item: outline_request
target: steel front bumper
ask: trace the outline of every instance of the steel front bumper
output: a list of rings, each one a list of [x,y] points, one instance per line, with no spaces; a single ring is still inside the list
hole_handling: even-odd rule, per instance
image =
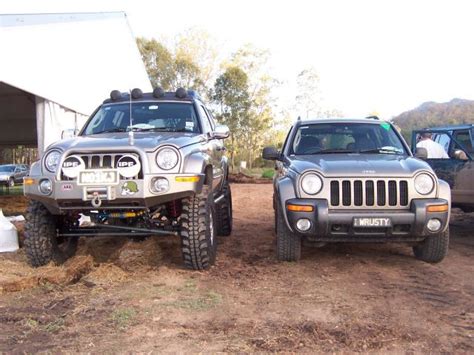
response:
[[[294,199],[286,200],[284,207],[286,224],[290,230],[303,236],[312,241],[333,242],[351,241],[356,242],[389,242],[420,241],[431,235],[446,230],[449,222],[449,209],[445,212],[427,212],[427,206],[441,206],[449,203],[443,199],[425,199],[413,200],[409,210],[345,210],[329,210],[327,200],[319,199]],[[392,227],[354,227],[354,218],[377,217],[390,218]],[[439,219],[441,223],[440,229],[434,233],[427,230],[427,221],[433,218]],[[310,229],[305,232],[298,231],[296,224],[300,218],[307,218],[311,223]],[[313,212],[288,211],[286,207],[290,205],[313,206]]]
[[[78,185],[76,181],[58,181],[52,176],[31,176],[24,182],[24,194],[34,200],[40,201],[53,213],[70,210],[112,209],[149,208],[170,201],[192,195],[201,192],[205,178],[204,174],[146,174],[143,179],[135,180],[121,180],[117,185],[101,186],[88,186]],[[153,190],[153,183],[155,178],[167,178],[170,187],[166,191],[159,193]],[[39,183],[44,179],[49,179],[52,183],[52,190],[50,194],[42,194],[39,188]],[[92,206],[92,201],[98,195],[101,201],[100,208]]]

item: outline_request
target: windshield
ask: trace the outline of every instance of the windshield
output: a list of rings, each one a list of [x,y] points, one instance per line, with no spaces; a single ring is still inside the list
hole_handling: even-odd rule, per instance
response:
[[[193,105],[190,103],[167,103],[144,102],[140,103],[133,103],[131,108],[133,121],[132,126],[130,126],[130,103],[103,105],[88,122],[81,135],[90,135],[109,132],[144,131],[159,131],[200,133],[200,129]]]
[[[14,166],[0,166],[0,172],[12,172],[16,169],[15,168]]]
[[[403,144],[391,125],[383,121],[379,124],[365,123],[339,123],[302,125],[295,134],[290,154],[302,155],[332,153],[363,153],[386,154],[407,154]]]

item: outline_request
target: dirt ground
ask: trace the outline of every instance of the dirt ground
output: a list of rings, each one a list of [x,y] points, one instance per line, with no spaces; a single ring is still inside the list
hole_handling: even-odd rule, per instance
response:
[[[0,352],[128,352],[347,352],[357,351],[428,352],[474,352],[474,214],[455,213],[451,223],[452,238],[449,256],[441,264],[431,265],[415,260],[408,245],[329,245],[320,249],[305,248],[300,263],[278,263],[274,257],[275,251],[271,202],[271,185],[233,184],[235,219],[234,231],[231,237],[221,238],[216,265],[206,272],[193,272],[182,268],[178,240],[153,238],[139,243],[121,239],[106,238],[81,240],[78,255],[62,266],[48,266],[34,270],[27,266],[23,252],[0,255]]]

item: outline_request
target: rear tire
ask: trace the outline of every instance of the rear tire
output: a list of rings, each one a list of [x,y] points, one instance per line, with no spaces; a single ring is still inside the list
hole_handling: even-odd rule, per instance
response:
[[[445,232],[440,233],[432,236],[428,236],[424,241],[417,245],[413,247],[413,251],[416,258],[423,261],[431,263],[437,263],[442,261],[448,253],[449,245],[449,226]]]
[[[57,234],[57,229],[58,219],[48,211],[44,205],[37,201],[30,201],[27,209],[25,229],[25,238],[24,245],[29,264],[34,267],[37,267],[45,265],[52,261],[57,264],[61,264],[70,257],[74,255],[77,249],[78,237],[63,238],[58,241]]]
[[[223,198],[216,207],[217,227],[217,234],[220,236],[230,236],[232,231],[233,220],[232,203],[232,198],[231,189],[228,181],[225,181],[222,190]]]
[[[201,270],[208,269],[215,261],[217,245],[216,230],[216,221],[213,195],[210,187],[205,185],[200,194],[182,200],[181,229],[181,235],[182,253],[184,264],[187,268],[195,270]]]
[[[288,228],[284,219],[283,213],[281,208],[279,204],[277,204],[276,223],[277,249],[277,260],[282,261],[294,262],[300,260],[301,256],[301,237],[291,232]]]
[[[15,182],[13,177],[11,177],[8,182],[8,186],[10,187],[14,187],[15,186]]]

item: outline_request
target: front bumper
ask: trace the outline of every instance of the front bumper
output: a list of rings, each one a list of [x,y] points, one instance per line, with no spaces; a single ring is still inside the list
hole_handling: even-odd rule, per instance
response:
[[[57,181],[54,177],[48,176],[29,176],[29,182],[24,184],[24,194],[34,200],[40,201],[47,207],[49,211],[56,214],[62,211],[73,210],[116,209],[146,209],[154,206],[201,192],[205,178],[204,174],[145,174],[143,179],[131,180],[120,180],[117,185],[105,186],[86,186],[78,185],[76,181]],[[153,179],[158,178],[166,178],[169,182],[169,189],[164,192],[158,193],[152,190]],[[52,192],[48,195],[41,193],[39,189],[39,183],[44,179],[49,179],[52,183]],[[92,206],[93,196],[99,195],[101,202],[100,208]],[[188,181],[188,179],[181,179],[182,181],[178,178],[187,178],[192,176],[198,177],[197,181]],[[130,182],[134,183],[132,191],[130,189]]]
[[[329,210],[327,200],[317,199],[295,199],[286,200],[284,208],[286,212],[286,220],[288,228],[292,231],[306,237],[309,241],[328,242],[344,242],[348,241],[359,242],[401,242],[420,241],[431,235],[437,234],[447,228],[449,221],[449,212],[427,212],[427,206],[436,205],[446,205],[448,201],[441,199],[422,199],[412,200],[410,210]],[[391,218],[391,227],[354,227],[353,220],[358,217],[378,217]],[[288,211],[286,207],[287,204],[313,206],[313,212],[300,212]],[[300,218],[306,218],[310,220],[311,226],[309,230],[305,232],[298,231],[296,224]],[[427,221],[433,218],[439,219],[442,227],[436,232],[430,232],[427,228]]]

